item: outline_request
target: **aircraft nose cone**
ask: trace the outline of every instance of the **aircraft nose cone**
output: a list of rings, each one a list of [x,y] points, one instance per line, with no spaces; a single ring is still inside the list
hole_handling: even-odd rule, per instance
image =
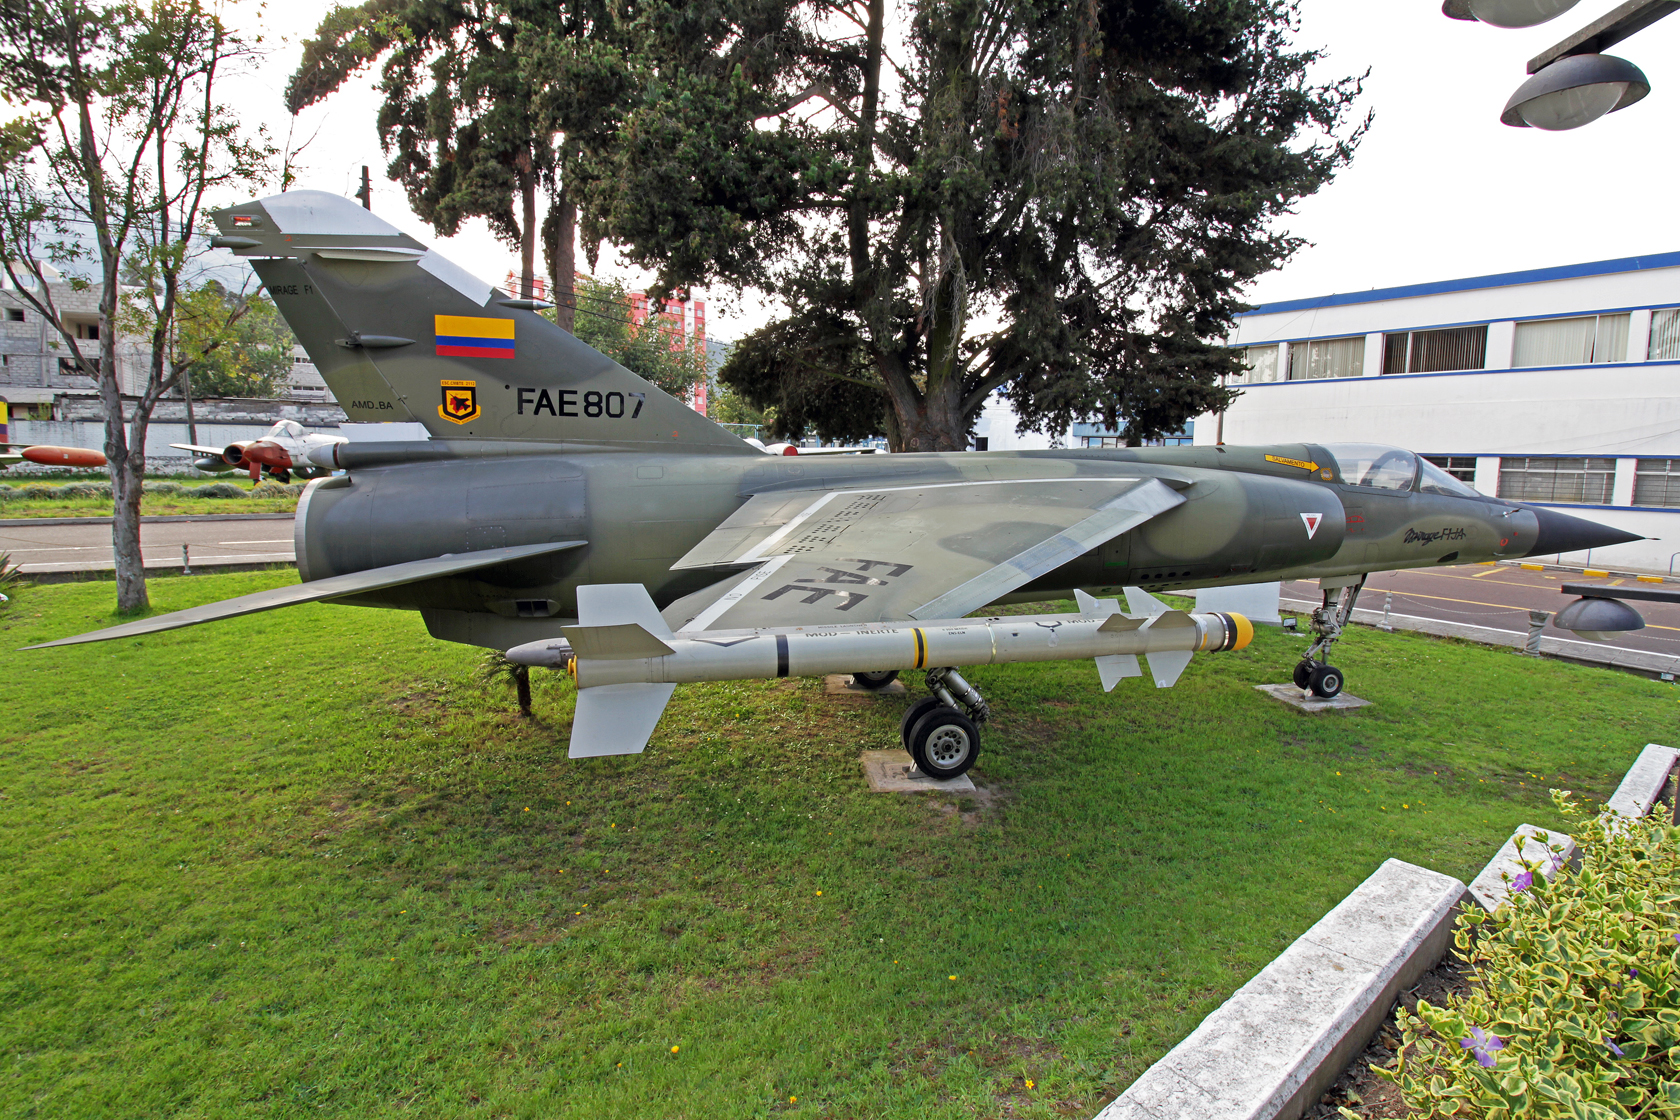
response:
[[[1631,533],[1582,518],[1562,513],[1548,507],[1525,505],[1521,507],[1536,515],[1539,524],[1537,541],[1526,555],[1535,556],[1585,551],[1644,539],[1638,534]]]

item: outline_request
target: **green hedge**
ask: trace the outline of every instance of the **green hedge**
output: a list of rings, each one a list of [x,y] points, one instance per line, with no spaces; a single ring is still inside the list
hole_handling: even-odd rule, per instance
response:
[[[224,499],[253,497],[271,499],[300,496],[305,483],[283,485],[272,480],[264,480],[250,490],[225,482],[214,482],[192,487],[169,481],[147,481],[142,486],[145,494],[192,498]],[[0,484],[0,503],[16,500],[65,500],[95,498],[110,500],[112,493],[110,483],[89,481],[54,485],[34,483],[17,486]]]

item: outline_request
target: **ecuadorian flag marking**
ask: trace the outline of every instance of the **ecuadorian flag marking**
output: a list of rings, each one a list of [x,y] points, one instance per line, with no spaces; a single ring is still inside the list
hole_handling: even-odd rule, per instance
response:
[[[511,319],[443,315],[435,315],[436,352],[437,356],[496,358],[515,358],[515,322]]]

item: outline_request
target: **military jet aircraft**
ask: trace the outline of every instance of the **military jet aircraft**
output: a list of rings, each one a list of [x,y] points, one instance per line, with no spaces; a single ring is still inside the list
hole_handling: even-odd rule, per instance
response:
[[[1405,449],[1347,444],[769,457],[541,317],[538,304],[494,289],[346,198],[295,191],[219,211],[217,244],[248,258],[351,419],[420,421],[430,440],[334,445],[329,462],[346,473],[309,484],[295,516],[299,584],[62,639],[47,646],[122,638],[314,600],[418,610],[433,637],[505,650],[523,662],[567,667],[580,685],[572,756],[642,751],[677,681],[851,670],[878,684],[899,670],[928,670],[932,697],[907,715],[903,738],[924,771],[945,776],[972,766],[987,706],[956,668],[992,661],[1094,656],[1105,687],[1137,674],[1136,655],[1147,656],[1156,685],[1170,685],[1194,652],[1236,648],[1248,639],[1244,619],[1167,610],[1150,592],[1316,577],[1325,595],[1296,681],[1322,696],[1340,692],[1343,676],[1327,660],[1368,572],[1575,551],[1638,538],[1555,510],[1485,497]],[[985,605],[1078,596],[1078,615],[967,619]],[[1125,592],[1131,614],[1098,596]]]
[[[299,422],[282,419],[256,440],[235,441],[221,448],[188,444],[170,444],[173,448],[188,451],[200,456],[194,463],[198,469],[215,472],[246,469],[255,482],[264,471],[282,482],[289,482],[294,474],[305,479],[323,477],[332,473],[331,448],[348,441],[346,437],[308,432]]]

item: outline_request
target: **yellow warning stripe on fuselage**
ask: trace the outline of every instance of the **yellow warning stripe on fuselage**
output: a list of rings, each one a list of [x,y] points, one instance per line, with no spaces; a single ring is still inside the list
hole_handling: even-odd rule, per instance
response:
[[[1264,456],[1265,461],[1298,468],[1308,471],[1315,471],[1319,468],[1317,463],[1276,456],[1268,454]]]

